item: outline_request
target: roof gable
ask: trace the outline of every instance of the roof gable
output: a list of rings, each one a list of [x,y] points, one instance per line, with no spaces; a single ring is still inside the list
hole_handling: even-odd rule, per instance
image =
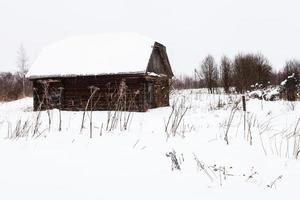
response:
[[[169,77],[174,77],[171,67],[167,54],[165,46],[159,43],[155,42],[147,68],[147,72],[153,72],[157,74],[163,74],[168,76]]]

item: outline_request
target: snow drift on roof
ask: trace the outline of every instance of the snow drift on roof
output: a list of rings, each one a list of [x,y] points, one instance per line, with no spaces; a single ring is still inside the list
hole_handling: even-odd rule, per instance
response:
[[[155,41],[147,37],[134,33],[117,33],[113,34],[108,34],[90,35],[73,37],[48,46],[43,49],[35,62],[34,62],[27,75],[28,78],[43,77],[65,76],[80,75],[118,74],[119,73],[145,73],[152,50]]]

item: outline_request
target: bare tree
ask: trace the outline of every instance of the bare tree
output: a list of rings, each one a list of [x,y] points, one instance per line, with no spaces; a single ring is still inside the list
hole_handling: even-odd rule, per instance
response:
[[[224,56],[223,56],[221,60],[220,71],[221,69],[221,83],[224,89],[225,93],[229,93],[229,89],[231,82],[230,84],[231,80],[231,75],[232,71],[231,66],[232,66],[231,62],[228,57]]]
[[[270,78],[272,73],[272,69],[271,65],[268,60],[265,56],[259,53],[259,54],[254,55],[254,60],[253,62],[255,69],[257,80],[257,82],[266,85],[270,80]]]
[[[266,57],[265,57],[261,54],[240,54],[235,57],[235,58],[233,62],[233,69],[234,73],[233,78],[233,83],[237,91],[242,93],[247,91],[251,89],[251,85],[260,84],[264,86],[266,86],[270,80],[271,78],[272,72],[272,68],[269,62]]]
[[[216,63],[213,57],[214,56],[208,55],[209,56],[205,57],[200,66],[200,69],[196,71],[199,79],[203,79],[205,83],[205,85],[208,89],[209,92],[212,93],[214,92],[214,88],[217,86],[218,76],[218,72]]]
[[[22,79],[22,85],[23,97],[27,96],[26,95],[26,89],[25,80],[26,82],[25,76],[28,71],[29,65],[29,60],[26,54],[26,53],[25,49],[23,45],[20,45],[19,49],[17,53],[17,65],[19,74]]]

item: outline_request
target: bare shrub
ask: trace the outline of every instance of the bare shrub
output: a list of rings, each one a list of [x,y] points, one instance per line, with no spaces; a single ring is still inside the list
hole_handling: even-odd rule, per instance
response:
[[[169,136],[171,135],[175,136],[180,125],[183,119],[187,112],[191,107],[186,105],[186,98],[182,98],[179,104],[180,105],[177,105],[178,99],[173,102],[172,106],[172,110],[165,125],[165,132],[167,133],[167,137],[171,137]]]
[[[172,151],[167,153],[166,152],[166,156],[171,158],[171,164],[172,162],[171,167],[172,171],[175,170],[181,170],[181,168],[178,161],[175,150]]]
[[[181,123],[181,125],[179,125],[178,132],[182,137],[185,137],[186,132],[187,133],[192,133],[190,132],[195,131],[195,126],[189,123],[186,123],[184,119],[183,119]]]
[[[15,127],[13,131],[9,137],[11,139],[16,139],[22,137],[27,137],[29,135],[30,131],[30,130],[32,126],[29,120],[30,119],[28,119],[23,122],[22,121],[20,118],[17,122]]]
[[[295,159],[299,159],[298,158],[300,151],[300,136],[298,128],[299,127],[300,119],[300,118],[299,118],[296,123],[295,127],[293,131],[293,135],[292,136],[294,141],[293,150],[293,156]]]
[[[41,121],[42,109],[45,103],[46,99],[48,96],[48,86],[49,86],[47,82],[42,82],[43,91],[45,92],[47,92],[42,95],[42,99],[41,100],[38,94],[36,94],[36,96],[38,100],[38,105],[37,110],[35,113],[34,122],[33,120],[32,129],[33,127],[32,133],[32,137],[38,138],[41,134],[42,136],[43,131],[40,131],[40,128],[42,123]],[[50,130],[51,121],[50,114],[51,113],[47,112],[48,118],[48,130]],[[37,92],[36,88],[33,88],[33,92],[38,93]]]
[[[250,146],[251,145],[253,144],[252,129],[252,128],[255,124],[256,120],[256,116],[253,114],[249,114],[251,115],[247,115],[246,120],[246,125],[245,129],[246,127],[245,134],[246,132],[245,137],[245,138],[248,142],[249,141]]]
[[[14,123],[8,122],[7,134],[7,138],[10,139],[17,139],[27,137],[37,138],[42,135],[42,133],[47,129],[41,130],[41,125],[42,123],[40,118],[41,116],[41,112],[37,112],[39,113],[34,113],[34,115],[32,116],[25,120],[19,119]]]
[[[100,98],[100,94],[95,104],[93,106],[93,102],[92,102],[95,95],[98,90],[99,92],[99,88],[94,86],[90,86],[89,89],[90,89],[90,93],[91,93],[89,98],[87,102],[83,113],[81,127],[80,131],[81,133],[84,127],[85,117],[85,116],[87,112],[89,105],[90,107],[90,113],[89,117],[90,121],[90,138],[92,138],[92,128],[93,130],[92,123],[92,114],[93,110]]]
[[[270,120],[267,121],[262,123],[260,123],[258,124],[258,128],[260,139],[261,144],[264,151],[265,155],[267,155],[267,152],[265,147],[264,144],[262,137],[262,134],[271,129],[270,124]]]
[[[212,183],[214,180],[213,176],[216,176],[214,172],[212,171],[211,173],[208,169],[210,168],[207,166],[202,162],[201,162],[195,154],[193,154],[194,158],[194,159],[196,162],[198,170],[203,170],[204,172],[210,180]]]
[[[266,155],[270,152],[271,154],[282,157],[289,158],[298,159],[300,151],[300,137],[299,130],[300,118],[297,119],[296,123],[289,126],[281,130],[277,130],[272,127],[271,122],[272,122],[274,118],[270,118],[265,121],[259,122],[257,124],[258,132],[260,139],[261,145],[264,151],[265,155]],[[269,136],[265,133],[269,132],[273,135]],[[265,138],[263,139],[262,135],[265,135]],[[268,148],[269,152],[267,151]]]
[[[273,180],[270,184],[267,185],[267,187],[272,188],[274,188],[272,187],[276,188],[276,183],[283,178],[283,175],[281,175],[279,176]]]
[[[225,107],[227,104],[221,96],[222,95],[218,95],[218,99],[217,102],[213,101],[210,101],[209,104],[209,110],[219,110],[223,108],[225,108]]]
[[[119,85],[119,86],[116,90],[112,92],[108,98],[110,105],[109,104],[110,109],[107,113],[106,127],[106,131],[110,132],[114,130],[118,127],[119,127],[121,131],[128,130],[131,121],[133,116],[133,112],[129,111],[136,107],[135,102],[135,97],[139,94],[139,90],[132,93],[131,92],[127,93],[127,88],[128,88],[125,82],[125,80],[122,80]]]
[[[226,121],[226,123],[225,121],[226,126],[224,139],[227,145],[229,144],[229,140],[228,137],[229,131],[232,125],[233,120],[237,110],[238,110],[238,106],[241,100],[239,98],[239,100],[235,102],[232,106],[229,117]]]
[[[46,107],[46,111],[48,118],[48,131],[50,131],[52,119],[51,120],[51,115],[50,111],[51,107],[50,107],[52,102],[51,101],[51,97],[49,95],[49,82],[45,80],[46,81],[41,81],[41,82],[43,89],[43,99],[41,103],[40,102],[41,106],[40,108],[41,110],[42,106],[45,106]]]
[[[296,102],[294,101],[286,101],[285,103],[288,110],[293,111],[295,111],[296,106]]]

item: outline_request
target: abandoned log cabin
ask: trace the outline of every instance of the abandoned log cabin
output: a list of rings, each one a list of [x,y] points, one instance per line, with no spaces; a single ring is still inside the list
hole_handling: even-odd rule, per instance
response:
[[[73,37],[48,46],[43,49],[37,59],[33,64],[26,77],[31,80],[33,84],[33,102],[34,110],[57,109],[74,111],[87,109],[100,110],[146,111],[151,108],[169,106],[169,98],[170,84],[173,74],[167,54],[165,46],[147,37],[132,33],[120,33],[116,34],[93,35]]]

